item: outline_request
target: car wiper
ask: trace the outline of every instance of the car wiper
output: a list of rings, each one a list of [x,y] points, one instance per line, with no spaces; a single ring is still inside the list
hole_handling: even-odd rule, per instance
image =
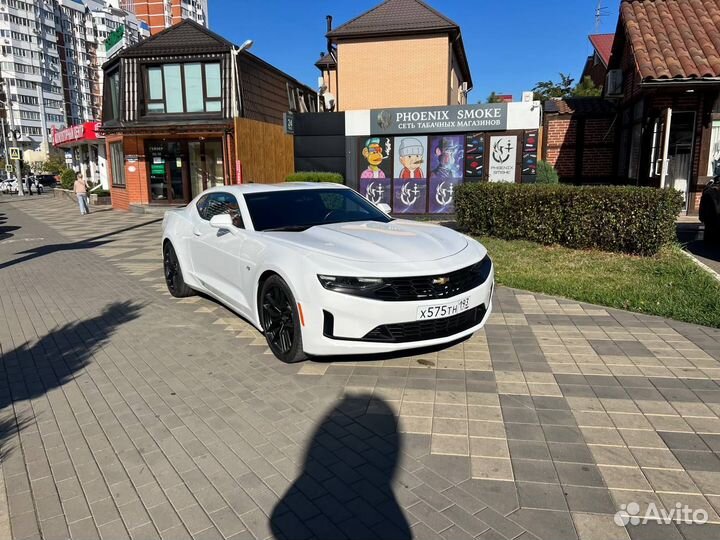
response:
[[[288,225],[288,226],[273,228],[264,229],[263,232],[302,232],[315,225]]]

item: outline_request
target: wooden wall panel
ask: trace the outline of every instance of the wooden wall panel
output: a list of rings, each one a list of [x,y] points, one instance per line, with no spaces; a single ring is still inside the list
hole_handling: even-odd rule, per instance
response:
[[[284,133],[283,126],[245,118],[235,118],[235,127],[236,155],[242,166],[243,178],[243,183],[272,183],[283,182],[286,176],[294,171],[294,156],[293,137]]]

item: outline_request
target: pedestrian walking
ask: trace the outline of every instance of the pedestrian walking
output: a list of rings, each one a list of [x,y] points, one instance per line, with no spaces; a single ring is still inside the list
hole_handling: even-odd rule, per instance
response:
[[[89,214],[89,208],[87,191],[88,187],[86,181],[82,178],[76,175],[76,179],[74,183],[74,191],[76,195],[78,202],[80,210],[81,215]]]

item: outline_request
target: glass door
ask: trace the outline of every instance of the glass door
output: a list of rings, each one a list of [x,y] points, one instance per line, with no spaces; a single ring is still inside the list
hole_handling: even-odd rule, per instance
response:
[[[224,185],[224,167],[222,141],[218,140],[205,140],[203,141],[189,141],[188,146],[190,183],[192,192],[192,197],[194,197],[206,189],[220,185]]]
[[[669,132],[667,154],[667,174],[664,185],[680,191],[683,196],[686,208],[692,168],[693,149],[695,128],[695,111],[673,112]]]
[[[149,170],[150,198],[152,202],[166,202],[172,204],[182,204],[190,201],[186,196],[186,171],[184,146],[181,142],[173,141],[148,141],[147,146],[147,158],[149,162]]]

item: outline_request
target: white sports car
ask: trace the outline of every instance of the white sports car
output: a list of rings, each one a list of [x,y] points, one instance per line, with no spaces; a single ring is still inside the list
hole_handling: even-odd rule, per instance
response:
[[[273,353],[284,362],[297,362],[309,355],[337,355],[377,353],[443,344],[471,334],[482,327],[491,312],[495,270],[485,248],[475,240],[448,228],[419,221],[394,219],[385,212],[387,205],[375,206],[351,188],[333,184],[286,183],[273,185],[256,184],[216,187],[202,193],[185,208],[166,212],[163,224],[163,254],[166,283],[172,296],[183,297],[201,290],[244,317],[263,332]]]

